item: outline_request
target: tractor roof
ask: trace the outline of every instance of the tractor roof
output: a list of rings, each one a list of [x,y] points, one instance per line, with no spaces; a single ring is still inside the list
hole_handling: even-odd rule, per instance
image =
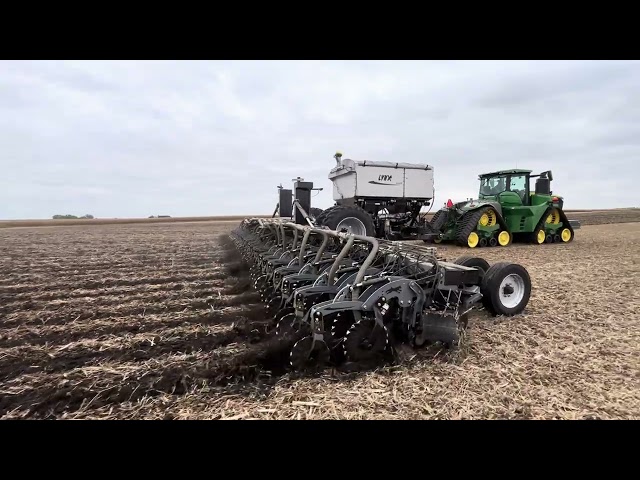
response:
[[[525,174],[533,172],[531,171],[533,170],[517,169],[507,169],[509,170],[504,170],[488,173],[480,174],[479,177],[481,178],[497,176],[509,174]]]

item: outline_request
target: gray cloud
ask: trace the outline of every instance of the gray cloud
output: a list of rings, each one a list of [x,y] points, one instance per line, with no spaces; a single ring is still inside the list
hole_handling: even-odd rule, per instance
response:
[[[326,207],[332,203],[328,174],[335,150],[343,150],[345,157],[430,163],[435,166],[436,204],[476,195],[478,173],[512,167],[554,171],[554,192],[563,195],[569,208],[638,206],[634,189],[640,180],[637,158],[640,154],[640,62],[398,61],[168,61],[4,62],[0,63],[0,218],[45,218],[57,213],[91,213],[99,217],[147,216],[152,214],[195,215],[270,213],[276,201],[276,186],[300,175],[325,189],[313,199],[317,206]]]

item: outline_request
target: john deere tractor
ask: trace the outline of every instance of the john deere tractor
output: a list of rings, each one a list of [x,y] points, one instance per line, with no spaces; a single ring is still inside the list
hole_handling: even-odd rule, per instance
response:
[[[563,198],[552,194],[550,184],[553,178],[550,170],[536,175],[531,175],[531,170],[512,169],[479,175],[480,186],[478,199],[451,204],[435,213],[430,223],[433,229],[440,232],[440,237],[432,240],[438,243],[445,241],[450,241],[462,246],[473,248],[480,246],[506,246],[515,241],[521,241],[537,244],[572,241],[574,237],[574,230],[580,227],[579,222],[568,220],[563,210]],[[530,191],[530,179],[537,177],[534,192]]]

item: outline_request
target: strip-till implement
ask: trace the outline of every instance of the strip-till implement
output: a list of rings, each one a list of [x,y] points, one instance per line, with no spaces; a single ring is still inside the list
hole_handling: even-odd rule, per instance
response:
[[[515,315],[521,313],[528,303],[532,284],[527,270],[519,264],[497,263],[491,266],[482,258],[464,256],[451,263],[438,258],[436,248],[414,245],[302,225],[278,219],[246,219],[231,235],[244,260],[250,265],[254,288],[259,291],[276,328],[276,334],[285,338],[298,338],[290,353],[290,365],[297,370],[349,363],[373,365],[393,354],[394,346],[401,341],[417,348],[436,341],[450,348],[458,345],[471,310],[483,307],[493,315]]]

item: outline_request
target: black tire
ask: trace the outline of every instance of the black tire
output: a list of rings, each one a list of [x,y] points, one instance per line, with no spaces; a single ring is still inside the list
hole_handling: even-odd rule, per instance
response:
[[[511,316],[521,313],[528,303],[531,293],[531,280],[528,272],[522,265],[505,262],[500,262],[491,266],[485,274],[481,284],[481,292],[483,296],[482,302],[486,310],[494,316],[500,315]],[[517,286],[515,281],[511,282],[516,289],[516,291],[509,294],[517,294],[518,290],[522,289],[522,297],[515,305],[508,305],[504,303],[501,295],[500,286],[503,281],[511,275],[520,279],[521,285]]]
[[[338,205],[326,210],[325,211],[325,215],[323,215],[320,224],[326,226],[332,230],[335,230],[340,222],[350,217],[358,219],[365,227],[367,236],[375,237],[375,226],[372,217],[362,208],[355,206],[344,206]]]
[[[313,207],[315,208],[310,208],[309,215],[315,219],[316,219],[323,213],[323,209],[317,208]]]
[[[315,217],[315,224],[318,225],[322,225],[322,223],[326,217],[326,215],[336,207],[336,205],[334,205],[322,211],[319,215]]]
[[[482,279],[491,266],[485,259],[479,257],[467,256],[463,256],[456,259],[454,263],[460,265],[470,267],[475,267],[481,270],[481,279]]]

